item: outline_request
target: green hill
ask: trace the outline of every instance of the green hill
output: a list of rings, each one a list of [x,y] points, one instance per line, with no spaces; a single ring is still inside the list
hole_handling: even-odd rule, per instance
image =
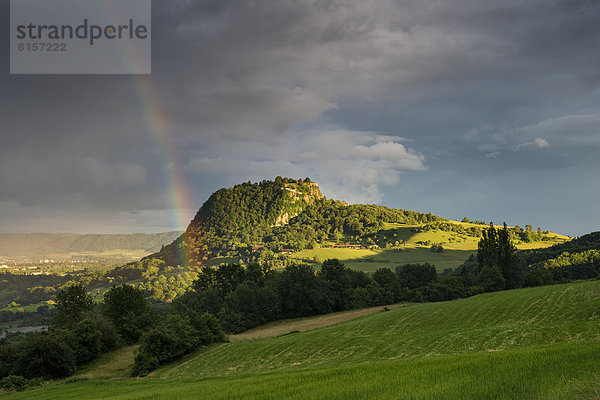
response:
[[[297,262],[317,264],[328,258],[339,258],[355,269],[370,272],[382,267],[394,268],[400,264],[412,262],[428,262],[437,266],[440,271],[460,265],[477,250],[477,244],[486,226],[485,222],[461,222],[448,220],[432,214],[373,205],[352,204],[324,198],[317,184],[308,179],[300,180],[278,177],[273,181],[249,182],[213,193],[200,209],[182,236],[161,251],[148,257],[161,259],[169,265],[185,265],[193,267],[229,263],[242,263],[257,262],[275,267],[282,267]],[[525,230],[518,227],[511,228],[512,239],[520,249],[541,248],[564,242],[570,238],[540,229],[534,232],[530,226]]]
[[[272,338],[212,345],[161,369],[148,378],[120,381],[86,381],[57,385],[10,396],[6,398],[116,399],[187,398],[246,398],[253,399],[286,398],[294,399],[317,398],[351,399],[366,398],[450,399],[461,398],[541,399],[554,398],[590,398],[600,387],[600,316],[600,281],[588,281],[568,284],[490,293],[456,301],[413,305],[363,317],[324,328]]]
[[[192,266],[202,265],[210,258],[221,255],[225,251],[262,242],[264,236],[270,234],[273,228],[285,224],[308,206],[323,197],[317,185],[308,179],[298,180],[278,177],[273,181],[263,181],[259,183],[246,182],[229,189],[224,188],[213,193],[200,209],[181,237],[152,257],[161,259],[172,265],[188,263]]]
[[[594,232],[568,242],[543,249],[538,249],[520,252],[528,265],[537,270],[549,272],[555,281],[563,279],[569,280],[578,279],[583,279],[596,276],[600,273],[600,232]]]

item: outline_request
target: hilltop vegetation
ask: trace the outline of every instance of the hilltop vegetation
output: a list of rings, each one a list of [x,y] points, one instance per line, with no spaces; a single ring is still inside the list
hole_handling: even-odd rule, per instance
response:
[[[271,232],[272,227],[286,223],[290,218],[295,216],[308,205],[323,197],[317,185],[312,183],[307,177],[304,181],[278,177],[275,181],[249,182],[237,185],[230,189],[221,189],[212,194],[202,206],[182,236],[153,257],[165,260],[168,264],[185,263],[192,265],[201,265],[209,258],[217,256],[222,249],[243,244],[247,246],[260,242],[265,235]],[[182,254],[186,255],[187,259],[181,259]]]
[[[274,181],[250,182],[217,191],[204,203],[182,237],[152,257],[164,260],[167,264],[188,263],[192,266],[206,265],[212,259],[223,257],[243,259],[249,262],[258,260],[253,246],[269,251],[313,249],[318,246],[333,243],[361,243],[367,246],[376,245],[372,237],[388,223],[416,224],[442,221],[440,217],[429,214],[371,205],[348,205],[344,202],[324,199],[317,185],[308,179],[298,180],[277,177]],[[279,258],[280,265],[286,265],[284,258]],[[183,254],[187,255],[188,260],[181,259]]]
[[[204,203],[183,235],[160,252],[147,257],[163,260],[168,265],[182,265],[192,267],[200,267],[234,262],[244,264],[255,262],[273,267],[284,267],[300,259],[302,263],[312,262],[319,263],[328,258],[337,258],[331,254],[319,257],[313,251],[348,245],[348,250],[369,249],[386,258],[401,259],[401,254],[392,255],[385,250],[400,250],[420,255],[417,259],[407,257],[399,262],[429,261],[421,254],[423,250],[440,255],[432,258],[441,261],[443,268],[458,266],[475,250],[486,224],[479,221],[471,222],[450,221],[432,214],[373,205],[350,204],[324,198],[317,185],[309,179],[299,180],[278,177],[273,181],[249,182],[216,192]],[[515,226],[509,229],[511,239],[519,246],[532,247],[546,247],[563,241],[568,238],[539,229],[535,233],[529,224],[525,230]],[[356,252],[352,260],[349,255],[344,261],[361,265],[359,269],[372,270],[369,259],[361,259],[361,252]],[[455,261],[457,257],[463,258],[459,262]],[[383,265],[379,266],[393,267],[397,265]]]

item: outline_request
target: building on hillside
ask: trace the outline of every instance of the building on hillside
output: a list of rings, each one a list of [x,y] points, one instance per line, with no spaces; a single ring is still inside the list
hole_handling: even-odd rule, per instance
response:
[[[361,249],[362,247],[361,245],[357,244],[336,244],[332,246],[334,247],[332,248],[342,248],[357,249]]]

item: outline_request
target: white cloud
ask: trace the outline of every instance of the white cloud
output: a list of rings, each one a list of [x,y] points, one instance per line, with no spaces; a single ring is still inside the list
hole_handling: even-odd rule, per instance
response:
[[[533,142],[533,145],[539,148],[545,148],[549,147],[549,144],[547,140],[542,138],[535,138]]]
[[[570,115],[544,120],[536,124],[524,126],[519,131],[523,133],[532,136],[538,136],[537,140],[541,136],[547,137],[559,142],[563,145],[569,146],[573,145],[600,144],[600,114],[583,114],[581,115]],[[545,140],[541,139],[542,148]]]
[[[420,154],[408,151],[402,144],[389,141],[384,142],[378,142],[369,146],[360,145],[355,147],[355,155],[360,158],[378,161],[384,160],[391,161],[396,168],[410,170],[424,170],[424,157]]]
[[[289,132],[280,137],[258,142],[247,143],[243,146],[231,146],[227,152],[217,157],[211,157],[211,146],[225,147],[210,143],[204,153],[190,161],[186,168],[191,175],[203,174],[221,177],[226,175],[236,182],[252,179],[271,179],[278,175],[294,177],[308,176],[320,183],[325,195],[352,202],[376,202],[382,199],[381,187],[394,185],[398,183],[402,174],[409,171],[422,171],[426,169],[425,156],[397,142],[404,139],[380,135],[376,133],[333,129],[325,129],[300,132]]]
[[[536,148],[540,148],[540,149],[549,147],[549,143],[546,139],[537,137],[532,141],[523,143],[517,146],[516,149],[518,151],[522,149],[534,147]]]

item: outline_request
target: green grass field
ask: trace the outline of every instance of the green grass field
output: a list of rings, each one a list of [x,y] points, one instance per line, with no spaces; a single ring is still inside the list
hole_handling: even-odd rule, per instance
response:
[[[288,257],[298,260],[310,260],[314,262],[316,267],[326,259],[337,258],[344,262],[348,267],[366,272],[373,272],[380,268],[388,268],[394,271],[397,266],[409,263],[429,263],[436,266],[437,271],[441,272],[448,268],[454,269],[463,264],[470,255],[477,252],[479,238],[438,230],[415,233],[412,229],[417,225],[387,224],[379,234],[403,241],[401,246],[392,248],[373,250],[366,249],[322,248],[294,252]],[[517,249],[531,249],[548,247],[563,242],[569,238],[557,234],[551,233],[547,235],[551,240],[542,242],[522,243],[517,245]],[[444,249],[443,253],[431,252],[430,244],[442,244]],[[478,225],[453,221],[453,223],[460,225],[482,227]]]
[[[600,380],[589,371],[598,371],[598,360],[600,356],[600,345],[595,343],[588,346],[578,345],[564,345],[495,353],[480,353],[434,357],[421,359],[395,360],[321,369],[279,371],[270,373],[236,376],[213,379],[177,379],[159,380],[150,378],[122,381],[85,381],[57,385],[6,396],[10,399],[111,399],[115,400],[152,399],[296,399],[476,399],[593,399],[600,384]]]
[[[401,249],[385,249],[379,250],[357,249],[323,248],[311,250],[306,250],[295,253],[293,253],[292,257],[299,260],[307,258],[312,260],[315,258],[321,262],[329,258],[337,258],[344,262],[345,265],[351,268],[371,273],[380,268],[388,268],[394,271],[397,266],[409,263],[429,263],[435,265],[438,271],[441,272],[447,268],[455,268],[459,266],[472,254],[476,253],[476,250],[454,250],[448,249],[441,253],[434,253],[429,248],[421,247],[405,247]],[[314,266],[318,269],[318,264]]]
[[[418,304],[365,316],[323,328],[269,338],[212,345],[162,368],[145,379],[110,381],[94,379],[48,387],[6,396],[7,398],[66,399],[154,399],[170,398],[187,399],[199,398],[222,399],[229,398],[268,399],[272,398],[393,399],[533,399],[594,398],[600,388],[600,280],[485,294],[466,299],[441,303]]]
[[[106,379],[125,378],[129,377],[133,362],[134,352],[138,345],[133,346],[130,346],[108,353],[103,354],[97,359],[77,372],[70,380],[89,379],[93,379],[97,380]]]

